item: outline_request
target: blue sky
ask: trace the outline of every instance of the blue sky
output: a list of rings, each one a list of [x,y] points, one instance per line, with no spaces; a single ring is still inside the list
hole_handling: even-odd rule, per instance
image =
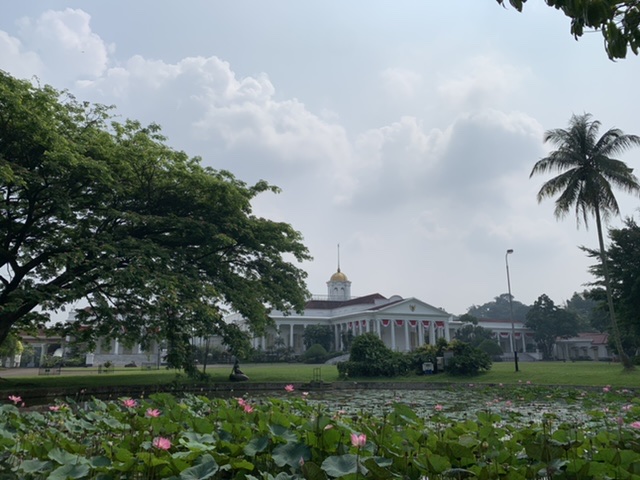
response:
[[[541,138],[546,129],[565,127],[572,114],[591,113],[607,127],[640,134],[635,115],[640,99],[638,57],[612,62],[607,59],[600,33],[588,33],[577,42],[569,33],[569,19],[541,2],[527,2],[524,14],[498,6],[494,0],[435,0],[324,2],[275,1],[191,2],[137,1],[37,1],[4,3],[0,26],[0,68],[20,78],[37,78],[84,100],[115,105],[120,116],[161,124],[170,144],[202,159],[207,166],[229,170],[248,183],[262,178],[282,188],[282,194],[258,197],[254,213],[291,224],[302,233],[315,261],[304,264],[311,292],[324,295],[327,281],[336,268],[336,244],[340,244],[342,270],[352,282],[352,295],[414,296],[457,315],[506,291],[505,251],[515,249],[509,259],[513,295],[529,305],[543,292],[561,304],[592,279],[587,272],[590,261],[577,246],[597,246],[595,230],[576,229],[575,218],[555,221],[552,200],[539,205],[534,197],[546,177],[528,179],[532,165],[548,151]],[[637,215],[638,199],[618,194],[623,215]],[[622,157],[634,168],[640,166],[640,149]]]

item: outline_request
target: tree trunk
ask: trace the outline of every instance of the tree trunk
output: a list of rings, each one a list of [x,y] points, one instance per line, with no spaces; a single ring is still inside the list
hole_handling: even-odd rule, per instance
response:
[[[615,314],[610,281],[606,251],[604,245],[599,207],[595,206],[595,213],[598,238],[600,251],[600,255],[603,271],[604,280],[611,325],[615,344],[622,363],[625,370],[630,371],[635,369],[634,365],[624,351],[622,345],[620,333]]]

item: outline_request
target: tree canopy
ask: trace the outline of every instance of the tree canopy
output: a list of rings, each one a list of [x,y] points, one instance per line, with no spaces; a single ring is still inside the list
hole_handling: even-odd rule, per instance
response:
[[[552,350],[557,337],[568,338],[577,335],[578,331],[578,321],[576,315],[569,311],[557,307],[554,303],[547,295],[542,294],[535,302],[527,314],[526,326],[534,331],[534,339],[543,353],[544,358],[548,359],[552,358]]]
[[[613,228],[609,230],[610,245],[607,251],[607,260],[610,275],[612,296],[619,322],[622,344],[626,352],[634,354],[640,346],[640,320],[637,315],[640,310],[640,227],[634,218],[626,218],[622,228]],[[607,300],[602,287],[604,285],[602,265],[598,263],[590,267],[590,271],[598,280],[594,283],[597,287],[589,294],[603,303]],[[600,253],[596,250],[583,248],[591,257],[598,258]]]
[[[110,108],[78,101],[64,92],[18,80],[0,70],[0,194],[2,198],[0,224],[0,344],[12,330],[47,320],[45,311],[60,310],[84,297],[91,307],[81,313],[73,333],[85,338],[116,337],[133,342],[148,341],[160,337],[183,341],[194,333],[211,333],[226,327],[222,319],[228,308],[241,313],[255,331],[260,331],[269,323],[269,310],[301,310],[308,295],[304,282],[305,272],[293,264],[310,258],[300,233],[287,224],[253,216],[251,202],[256,195],[279,190],[263,180],[249,186],[229,173],[202,166],[200,159],[170,148],[157,125],[143,126],[135,121],[113,122]]]
[[[508,292],[494,298],[494,301],[478,306],[474,305],[468,308],[467,314],[478,319],[505,320],[511,320],[511,312]],[[511,298],[513,306],[513,320],[525,321],[526,315],[530,307],[518,301]]]
[[[640,45],[640,0],[545,0],[546,4],[559,10],[571,19],[570,33],[577,39],[590,29],[602,32],[606,52],[610,59],[625,58],[629,49],[637,56]],[[527,0],[509,0],[510,4],[520,12]],[[496,0],[499,4],[504,5],[506,0]]]

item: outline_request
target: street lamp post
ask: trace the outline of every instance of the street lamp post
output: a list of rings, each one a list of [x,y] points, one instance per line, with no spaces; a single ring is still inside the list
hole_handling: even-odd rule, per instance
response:
[[[513,249],[509,249],[506,251],[505,258],[506,270],[508,287],[509,303],[510,310],[511,328],[511,346],[514,356],[515,372],[519,372],[518,361],[518,354],[517,349],[515,343],[515,329],[513,315],[513,310],[511,289],[510,280],[508,259],[508,255],[513,253]]]

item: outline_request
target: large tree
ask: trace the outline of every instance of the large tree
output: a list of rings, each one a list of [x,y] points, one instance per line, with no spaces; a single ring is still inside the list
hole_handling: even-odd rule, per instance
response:
[[[535,302],[527,314],[526,326],[534,332],[534,339],[543,353],[544,358],[549,359],[552,357],[552,351],[557,338],[569,338],[578,334],[578,321],[575,314],[564,309],[558,308],[554,303],[547,295],[542,294]]]
[[[640,227],[633,218],[626,218],[622,228],[613,228],[609,230],[610,246],[607,252],[607,261],[609,268],[612,295],[621,332],[623,348],[628,353],[635,353],[640,347]],[[594,284],[598,286],[590,293],[594,298],[606,300],[603,290],[603,269],[599,262],[590,268],[591,273],[599,279]],[[584,248],[591,257],[599,258],[599,251]]]
[[[640,144],[640,137],[626,134],[615,128],[609,129],[599,138],[600,122],[591,119],[591,114],[571,116],[568,129],[555,129],[545,132],[543,141],[552,143],[557,149],[537,162],[532,169],[530,176],[556,171],[561,173],[544,183],[538,193],[537,197],[539,202],[549,197],[559,196],[555,202],[555,214],[557,218],[563,218],[574,208],[579,226],[582,217],[587,228],[589,215],[595,216],[599,247],[600,259],[602,266],[609,313],[615,344],[621,356],[625,369],[633,369],[633,364],[623,350],[612,297],[607,261],[602,229],[602,222],[612,215],[619,215],[619,207],[613,191],[614,186],[630,193],[640,193],[640,185],[637,178],[625,163],[612,157]]]
[[[511,320],[511,311],[510,298],[508,293],[504,293],[494,298],[494,301],[483,304],[478,306],[474,305],[468,308],[467,315],[480,319],[503,320]],[[512,298],[511,298],[513,309],[513,320],[521,321],[525,321],[526,314],[530,307]]]
[[[579,293],[575,292],[569,300],[565,304],[565,309],[575,314],[578,321],[578,327],[580,332],[592,332],[595,328],[592,322],[596,322],[601,319],[603,313],[599,302],[592,297],[589,291],[584,291]],[[608,324],[608,317],[606,317],[606,321]]]
[[[601,31],[604,41],[606,51],[610,59],[625,58],[629,48],[636,56],[640,48],[640,0],[545,0],[546,4],[559,10],[571,19],[571,33],[576,39],[582,36],[585,32],[590,30]],[[523,10],[523,5],[528,0],[509,0],[509,3],[519,11]],[[496,0],[499,4],[504,5],[506,0]]]
[[[249,186],[229,173],[203,167],[199,160],[169,147],[156,124],[145,127],[134,121],[113,122],[108,108],[79,101],[48,86],[35,86],[0,71],[0,283],[0,344],[11,331],[48,320],[45,311],[60,310],[84,297],[91,307],[79,314],[75,334],[90,340],[100,337],[117,337],[130,342],[149,341],[165,337],[186,350],[187,339],[196,332],[224,332],[223,316],[229,308],[242,314],[258,333],[269,323],[268,310],[301,310],[308,295],[304,283],[305,273],[291,262],[310,259],[300,234],[287,224],[253,216],[250,202],[258,193],[279,191],[264,181]]]

